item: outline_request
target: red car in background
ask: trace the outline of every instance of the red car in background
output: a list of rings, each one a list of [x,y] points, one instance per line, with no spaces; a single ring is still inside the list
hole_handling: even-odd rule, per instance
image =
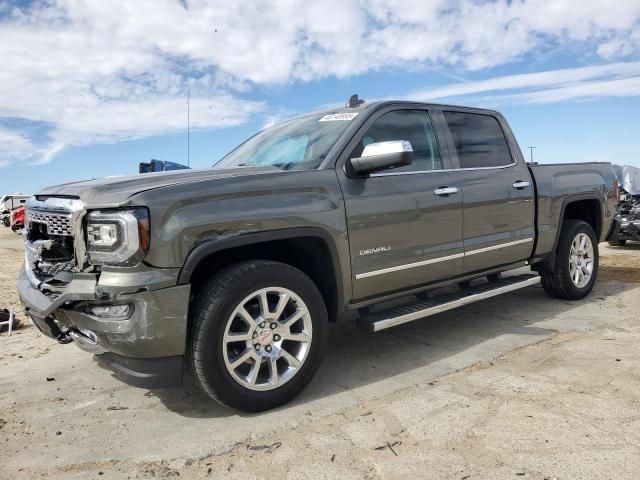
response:
[[[10,224],[12,231],[16,231],[20,230],[24,228],[25,212],[25,207],[19,207],[11,211]]]

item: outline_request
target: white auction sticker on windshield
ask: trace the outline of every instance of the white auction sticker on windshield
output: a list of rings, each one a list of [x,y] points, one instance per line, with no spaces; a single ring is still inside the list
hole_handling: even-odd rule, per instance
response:
[[[358,112],[344,112],[346,113],[341,113],[329,114],[322,117],[318,122],[335,121],[350,121],[358,115]]]

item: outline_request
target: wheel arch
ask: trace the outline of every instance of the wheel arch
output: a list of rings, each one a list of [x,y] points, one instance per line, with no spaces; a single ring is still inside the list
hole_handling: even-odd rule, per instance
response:
[[[582,194],[580,195],[573,195],[565,198],[562,204],[558,220],[558,224],[552,249],[544,260],[533,264],[534,270],[542,270],[551,268],[555,261],[556,251],[566,219],[582,220],[591,225],[594,230],[598,242],[601,241],[601,237],[603,224],[603,208],[600,197],[594,194]]]
[[[232,264],[248,260],[269,260],[278,261],[296,267],[312,279],[320,291],[325,302],[330,321],[335,321],[339,316],[344,306],[344,293],[340,262],[336,246],[331,235],[321,228],[303,227],[245,234],[223,239],[206,240],[198,244],[190,251],[178,277],[178,284],[192,283],[192,290],[196,291],[199,285],[216,272]]]
[[[569,219],[582,220],[591,225],[599,241],[601,239],[603,218],[602,206],[600,200],[596,197],[588,197],[575,199],[570,197],[569,201],[565,202],[561,218],[563,222]]]

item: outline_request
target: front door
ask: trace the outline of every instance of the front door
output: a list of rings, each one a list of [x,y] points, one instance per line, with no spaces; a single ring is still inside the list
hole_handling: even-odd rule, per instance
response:
[[[462,217],[462,187],[456,184],[457,177],[440,151],[438,138],[434,130],[430,114],[427,110],[391,107],[376,114],[365,124],[348,149],[350,158],[358,158],[368,143],[397,140],[410,141],[414,157],[412,165],[376,173],[366,178],[349,177],[344,171],[339,171],[345,202],[349,233],[353,278],[353,297],[357,300],[425,284],[461,274],[463,266]],[[453,193],[442,194],[442,187],[449,187]]]
[[[457,157],[460,179],[464,193],[463,198],[464,273],[474,273],[525,260],[531,255],[535,233],[534,226],[534,198],[533,182],[524,161],[511,152],[504,132],[497,118],[490,115],[457,111],[444,111],[443,114],[450,133],[454,153]]]

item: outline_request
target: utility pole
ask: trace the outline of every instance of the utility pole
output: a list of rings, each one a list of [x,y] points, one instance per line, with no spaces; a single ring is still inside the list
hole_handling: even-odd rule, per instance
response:
[[[190,88],[188,89],[187,106],[187,166],[190,167]]]
[[[530,163],[533,163],[533,149],[537,148],[534,146],[530,146],[528,147],[530,150]]]

